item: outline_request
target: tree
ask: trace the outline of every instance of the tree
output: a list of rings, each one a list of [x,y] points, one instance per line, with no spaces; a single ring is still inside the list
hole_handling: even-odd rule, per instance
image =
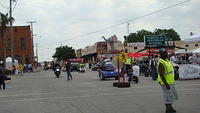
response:
[[[178,35],[178,34],[175,30],[171,28],[172,29],[155,29],[154,31],[154,35],[162,35],[166,36],[166,40],[170,40],[177,41],[182,40],[180,39],[180,35]]]
[[[0,36],[2,39],[1,44],[4,46],[3,51],[3,63],[5,67],[6,61],[6,39],[4,35],[5,35],[5,31],[7,30],[7,26],[9,23],[14,21],[14,18],[13,17],[9,17],[8,13],[6,14],[4,14],[0,12]]]
[[[141,30],[140,30],[135,33],[131,33],[127,38],[127,42],[130,42],[128,43],[133,42],[144,42],[144,36],[148,35],[152,35],[154,34],[150,31],[148,31],[143,29]]]
[[[56,51],[52,57],[57,59],[57,61],[59,61],[65,59],[75,58],[75,51],[72,47],[68,47],[67,45],[65,46],[58,47],[57,46]]]
[[[173,29],[155,29],[154,32],[149,31],[142,29],[144,30],[140,30],[135,33],[131,33],[127,38],[127,42],[144,42],[144,36],[149,35],[162,35],[166,36],[166,40],[171,40],[178,41],[182,39],[180,39],[180,35],[178,35],[178,33]]]

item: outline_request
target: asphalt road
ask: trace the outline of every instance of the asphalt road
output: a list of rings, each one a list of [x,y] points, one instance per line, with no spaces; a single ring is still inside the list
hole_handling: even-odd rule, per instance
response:
[[[104,81],[100,81],[97,76],[97,72],[88,71],[85,73],[81,73],[73,72],[73,80],[67,81],[65,73],[62,73],[61,78],[55,78],[54,74],[50,71],[45,71],[37,73],[27,73],[22,76],[13,76],[11,81],[7,85],[6,90],[0,90],[0,113],[165,113],[165,107],[163,101],[161,88],[157,82],[153,81],[148,77],[140,77],[140,82],[137,84],[132,84],[131,88],[116,88],[112,86],[112,83],[116,81],[113,79],[109,79]],[[177,88],[179,96],[179,100],[174,105],[178,113],[200,113],[200,79],[193,80],[185,80],[177,81]]]

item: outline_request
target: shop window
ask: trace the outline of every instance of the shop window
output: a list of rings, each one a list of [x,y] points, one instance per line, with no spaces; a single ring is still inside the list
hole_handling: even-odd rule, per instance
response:
[[[21,49],[25,49],[25,38],[21,38],[20,41],[20,47]]]

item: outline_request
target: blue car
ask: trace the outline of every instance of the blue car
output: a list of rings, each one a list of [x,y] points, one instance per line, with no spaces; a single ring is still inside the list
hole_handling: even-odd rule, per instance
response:
[[[115,78],[117,81],[118,77],[118,72],[115,70],[102,70],[99,72],[99,76],[100,80],[105,80],[107,78]]]

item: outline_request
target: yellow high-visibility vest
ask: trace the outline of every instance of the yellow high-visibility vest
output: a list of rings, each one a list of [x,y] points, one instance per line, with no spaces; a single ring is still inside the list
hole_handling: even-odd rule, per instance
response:
[[[166,80],[169,85],[173,84],[175,82],[174,78],[175,74],[174,76],[174,70],[173,66],[169,60],[167,60],[159,59],[157,67],[158,66],[159,66],[160,63],[162,63],[165,69],[164,76]],[[160,84],[163,85],[164,83],[161,78],[158,72],[158,78],[157,79]]]
[[[126,64],[131,64],[131,60],[132,59],[128,58],[125,63]]]

